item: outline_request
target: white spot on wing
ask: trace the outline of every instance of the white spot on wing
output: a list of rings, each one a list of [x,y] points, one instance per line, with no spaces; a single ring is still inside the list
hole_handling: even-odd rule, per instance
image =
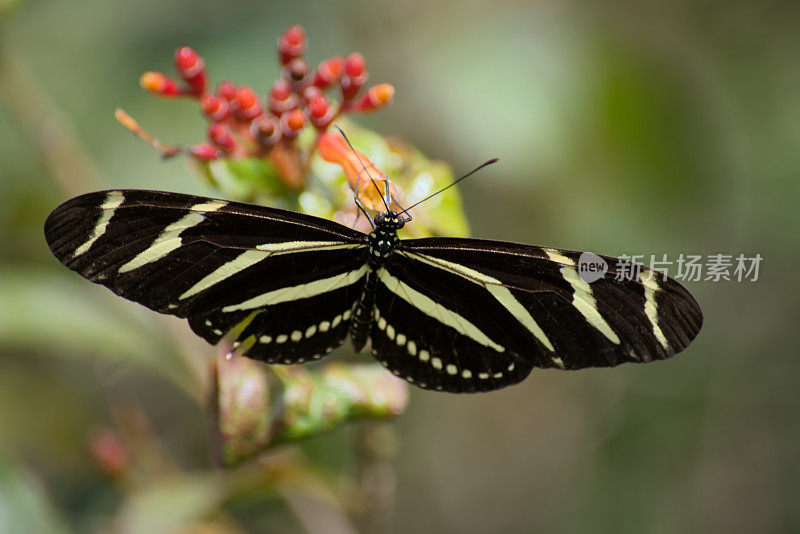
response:
[[[619,338],[602,316],[597,308],[597,304],[592,292],[591,286],[580,277],[576,269],[570,266],[565,266],[560,269],[562,276],[573,287],[573,298],[572,303],[575,308],[583,315],[587,322],[599,331],[614,344],[620,344]]]
[[[357,270],[314,281],[304,284],[277,289],[252,298],[239,304],[231,305],[222,308],[222,312],[229,312],[253,309],[275,304],[308,298],[354,284],[362,279],[369,267],[365,265]]]
[[[561,254],[559,250],[548,248],[543,249],[551,261],[565,265],[574,266],[575,262],[571,259]]]
[[[227,205],[227,201],[217,200],[210,200],[210,201],[194,205],[190,208],[192,211],[203,212],[212,212],[217,210]]]
[[[97,222],[89,239],[75,250],[73,257],[77,257],[89,250],[96,240],[100,238],[104,233],[110,220],[113,216],[116,210],[124,201],[124,195],[119,191],[110,191],[107,196],[105,202],[100,206],[102,211],[101,215]]]
[[[645,300],[644,311],[652,326],[653,332],[659,342],[664,349],[669,349],[669,342],[658,324],[658,316],[656,296],[656,292],[659,288],[658,284],[654,277],[647,279],[647,273],[640,273],[640,280],[644,286],[645,294]]]
[[[180,235],[185,230],[201,223],[204,219],[202,213],[192,211],[177,221],[167,226],[149,247],[135,256],[132,260],[120,267],[118,273],[125,273],[161,259],[180,247],[182,243]]]

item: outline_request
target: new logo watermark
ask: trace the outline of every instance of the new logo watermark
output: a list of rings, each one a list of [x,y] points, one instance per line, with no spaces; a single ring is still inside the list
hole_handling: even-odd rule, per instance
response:
[[[579,256],[578,267],[578,273],[581,279],[587,283],[592,283],[602,278],[608,271],[608,264],[604,259],[596,254],[589,252],[584,252]]]
[[[718,282],[722,281],[753,282],[758,281],[760,267],[763,257],[758,253],[752,256],[725,254],[718,253],[705,255],[680,254],[675,260],[669,260],[666,254],[662,254],[660,258],[654,254],[650,255],[649,265],[645,263],[646,255],[622,255],[614,261],[614,271],[608,275],[616,280],[628,280],[639,281],[642,276],[649,280],[655,271],[681,281],[705,281]],[[579,258],[577,266],[579,276],[585,283],[593,283],[607,275],[609,270],[609,265],[602,257],[590,252],[583,252]],[[669,273],[669,268],[674,266],[677,272]]]

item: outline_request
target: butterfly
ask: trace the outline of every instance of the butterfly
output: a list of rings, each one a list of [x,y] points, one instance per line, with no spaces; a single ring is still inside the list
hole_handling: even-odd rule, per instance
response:
[[[573,370],[666,359],[687,348],[702,326],[702,313],[695,299],[681,284],[659,272],[637,265],[633,276],[622,276],[631,264],[613,257],[591,255],[608,271],[592,282],[580,272],[582,252],[480,239],[445,237],[400,240],[398,232],[410,219],[406,211],[390,210],[390,202],[371,219],[372,231],[368,234],[323,218],[263,206],[161,191],[115,190],[89,193],[69,200],[50,213],[45,225],[46,240],[55,257],[73,271],[123,297],[161,313],[187,318],[192,331],[213,345],[233,335],[233,346],[245,356],[273,364],[298,364],[322,358],[350,338],[357,352],[370,343],[372,354],[392,373],[421,388],[452,392],[483,392],[518,383],[536,367]]]

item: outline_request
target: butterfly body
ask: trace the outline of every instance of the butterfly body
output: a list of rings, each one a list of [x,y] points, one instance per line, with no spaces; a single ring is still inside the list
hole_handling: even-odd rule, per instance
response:
[[[406,220],[390,210],[375,215],[373,231],[367,235],[329,220],[266,207],[167,192],[126,190],[92,193],[70,200],[54,210],[45,224],[46,239],[56,257],[69,268],[125,297],[159,312],[188,318],[192,330],[212,344],[235,332],[234,346],[248,356],[271,363],[294,364],[325,357],[349,337],[357,351],[369,343],[374,356],[393,373],[423,388],[455,392],[487,391],[519,382],[535,367],[573,369],[666,359],[685,348],[699,332],[703,317],[695,300],[680,284],[662,274],[645,269],[636,279],[616,279],[622,262],[606,256],[607,276],[589,284],[578,273],[579,252],[477,239],[447,238],[399,239],[397,233]]]

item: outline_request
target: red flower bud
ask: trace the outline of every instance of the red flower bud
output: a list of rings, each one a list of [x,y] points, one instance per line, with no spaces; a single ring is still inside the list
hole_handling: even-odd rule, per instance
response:
[[[308,105],[309,113],[312,118],[319,118],[323,116],[327,113],[330,108],[330,105],[326,98],[322,96],[318,96],[311,100]]]
[[[390,84],[382,84],[371,87],[368,91],[359,101],[356,105],[351,108],[352,110],[361,112],[370,111],[381,108],[390,103],[394,95],[395,91],[394,87]]]
[[[211,144],[207,142],[202,142],[190,147],[190,154],[199,160],[208,161],[214,160],[221,156],[221,154],[219,150]]]
[[[340,56],[336,56],[322,62],[318,67],[315,73],[313,84],[321,89],[325,89],[338,81],[342,75],[344,64],[344,59]]]
[[[296,97],[292,92],[290,84],[285,80],[279,79],[272,86],[269,97],[269,109],[274,115],[279,116],[288,111],[296,109],[297,105],[297,101]]]
[[[323,92],[316,86],[310,85],[303,90],[302,97],[308,104],[316,98],[323,96]]]
[[[283,137],[288,139],[292,139],[298,136],[305,124],[305,115],[299,110],[293,110],[281,116],[281,129]]]
[[[358,77],[365,73],[365,69],[366,65],[363,56],[359,53],[353,53],[348,56],[345,63],[345,73],[352,78]]]
[[[128,469],[130,465],[130,456],[128,448],[116,432],[106,428],[103,428],[92,431],[89,437],[89,449],[93,458],[99,467],[107,474],[115,477],[124,474]]]
[[[225,151],[231,151],[235,148],[236,143],[227,125],[219,123],[211,123],[208,127],[208,137],[212,142],[215,145]]]
[[[206,91],[207,83],[207,77],[204,60],[196,51],[189,47],[185,46],[178,49],[175,55],[175,63],[176,69],[180,75],[190,88],[189,93],[198,96],[202,94]]]
[[[262,115],[254,120],[251,125],[251,135],[255,138],[259,145],[265,148],[272,148],[281,138],[281,129],[275,118],[270,115]]]
[[[210,93],[206,93],[201,97],[201,101],[200,103],[202,111],[211,121],[220,122],[229,116],[229,106],[227,101],[222,97]]]
[[[310,122],[319,130],[323,130],[328,127],[333,120],[335,114],[328,100],[323,96],[318,96],[309,101],[308,108]]]
[[[254,118],[262,114],[262,107],[258,97],[253,89],[247,86],[242,86],[237,89],[236,95],[231,105],[232,110],[235,116],[242,121],[250,121]]]
[[[353,53],[346,59],[344,68],[345,74],[341,80],[341,85],[342,97],[344,101],[350,101],[355,97],[366,82],[368,78],[368,74],[366,70],[364,58],[358,53]]]
[[[236,96],[237,88],[235,84],[228,80],[224,80],[219,82],[217,86],[217,93],[222,97],[229,102],[232,102]]]
[[[149,71],[144,73],[140,78],[140,83],[141,87],[150,92],[162,96],[173,96],[182,94],[181,89],[176,81],[160,72]]]
[[[284,66],[290,61],[295,58],[302,56],[305,50],[306,44],[306,37],[303,28],[299,25],[292,25],[278,38],[278,48],[281,62]]]

